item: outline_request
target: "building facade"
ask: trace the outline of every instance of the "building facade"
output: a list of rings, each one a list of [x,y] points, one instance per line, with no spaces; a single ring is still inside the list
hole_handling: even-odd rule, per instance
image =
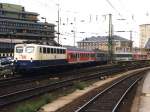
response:
[[[140,39],[139,41],[140,43],[139,42],[140,48],[144,48],[147,42],[150,37],[150,24],[143,24],[139,26],[140,34]]]
[[[150,58],[150,38],[149,38],[145,46],[145,48],[142,48],[144,49],[140,51],[145,51],[148,57],[149,60]],[[142,53],[143,55],[143,52]]]
[[[39,22],[38,18],[37,18],[39,14],[38,13],[25,11],[25,9],[23,6],[12,4],[0,3],[0,46],[7,44],[6,45],[7,52],[11,51],[11,53],[13,52],[14,44],[19,42],[20,43],[29,41],[36,42],[44,42],[47,44],[53,45],[58,44],[54,41],[55,35],[55,25],[53,24],[47,23],[46,20],[43,24],[43,22]],[[0,54],[4,53],[5,49],[0,49]],[[12,44],[13,45],[8,45],[8,44]],[[6,39],[5,40],[5,41],[2,40]]]
[[[77,42],[78,47],[81,48],[89,50],[93,50],[98,49],[104,51],[108,51],[108,36],[96,36],[98,37],[93,37],[87,38],[79,42]],[[113,44],[112,49],[113,47],[113,53],[117,53],[130,52],[131,50],[131,46],[130,48],[131,42],[131,41],[122,37],[115,35],[113,35],[112,38],[113,43],[111,44]]]

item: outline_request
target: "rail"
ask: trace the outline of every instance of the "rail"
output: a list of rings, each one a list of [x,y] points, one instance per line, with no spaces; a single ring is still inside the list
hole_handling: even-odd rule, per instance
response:
[[[75,112],[84,112],[91,111],[102,112],[100,111],[114,112],[116,111],[120,103],[125,96],[128,92],[137,82],[138,81],[142,78],[141,77],[140,75],[132,75],[134,76],[130,76],[123,79],[115,83],[101,92],[99,93],[87,102],[82,106],[78,108]]]

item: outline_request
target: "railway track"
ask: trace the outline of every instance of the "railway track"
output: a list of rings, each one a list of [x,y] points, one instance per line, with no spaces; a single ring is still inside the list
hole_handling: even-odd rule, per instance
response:
[[[117,68],[107,69],[106,69],[103,71],[98,71],[97,73],[93,73],[89,75],[81,76],[75,77],[71,79],[63,80],[52,83],[48,83],[40,85],[39,83],[37,86],[33,85],[29,87],[24,86],[20,87],[22,89],[18,89],[17,91],[7,91],[6,93],[0,94],[0,107],[10,104],[14,102],[20,101],[34,96],[39,95],[46,92],[57,90],[60,88],[71,86],[73,85],[75,81],[83,81],[99,78],[103,76],[107,76],[111,75],[115,73],[122,72],[128,68],[116,66],[118,67]],[[140,67],[138,66],[134,66],[134,68]],[[4,91],[7,88],[3,88]],[[130,68],[131,70],[131,66],[129,66]],[[98,69],[100,68],[95,68]],[[147,66],[146,64],[145,66]]]
[[[27,89],[25,89],[18,91],[10,93],[4,95],[0,95],[0,107],[7,105],[11,103],[19,101],[24,99],[29,98],[33,96],[39,95],[41,94],[50,91],[48,92],[56,90],[60,88],[71,86],[73,85],[75,81],[85,81],[93,79],[99,78],[105,75],[108,75],[108,72],[110,75],[110,71],[112,73],[116,73],[120,71],[118,68],[117,70],[113,69],[115,70],[110,70],[108,71],[95,73],[87,76],[83,76],[74,78],[67,80],[57,82],[53,83],[40,86],[36,87],[32,87]]]
[[[31,75],[29,75],[26,77],[22,77],[22,76],[21,74],[13,77],[9,78],[0,79],[0,87],[9,86],[20,84],[27,82],[34,81],[35,79],[35,81],[39,79],[43,79],[46,78],[44,79],[51,77],[63,77],[65,73],[65,77],[67,75],[73,74],[77,74],[82,72],[82,73],[90,71],[93,71],[99,69],[99,70],[104,69],[102,70],[108,69],[113,67],[113,65],[108,65],[110,66],[106,65],[107,66],[103,65],[105,66],[92,67],[88,68],[82,68],[77,70],[75,69],[70,72],[69,71],[65,72],[65,71],[61,73],[45,74],[40,75],[39,73],[37,77],[36,74],[34,76],[30,77],[29,76]]]
[[[101,75],[106,74],[104,75],[109,75],[112,73],[110,72],[115,70],[119,72],[120,70],[120,72],[125,71],[128,69],[121,66],[116,65],[114,66],[98,67],[89,68],[82,70],[75,71],[59,74],[58,73],[57,77],[48,76],[47,74],[47,76],[43,75],[45,76],[31,77],[19,77],[15,79],[9,80],[3,83],[4,82],[0,82],[0,95],[4,95],[12,92],[16,92],[22,90],[28,89],[32,87],[38,87],[44,85],[50,84],[55,82],[57,81],[61,81],[69,79],[75,78],[86,75],[87,77],[87,74],[92,74],[96,72],[99,73],[101,73]],[[131,66],[130,69],[132,69]],[[133,67],[135,67],[136,69],[136,66]],[[138,66],[139,67],[138,65],[137,68]]]
[[[82,106],[78,108],[75,112],[116,112],[119,107],[119,106],[123,100],[126,96],[129,91],[133,88],[135,84],[137,84],[138,81],[141,80],[143,76],[142,75],[138,73],[138,75],[134,75],[126,77],[115,83],[104,90],[103,91],[99,93],[88,101]]]
[[[113,67],[111,66],[104,66],[100,67],[96,67],[95,69],[95,67],[83,69],[69,72],[65,72],[60,74],[52,75],[47,75],[35,77],[18,77],[10,79],[0,81],[0,95],[2,95],[12,92],[16,92],[24,89],[28,89],[32,87],[30,86],[36,86],[34,87],[39,86],[44,84],[42,83],[46,84],[51,83],[57,81],[64,80],[77,77],[77,76],[81,76],[89,74],[91,74],[97,71],[101,71],[102,72],[101,70],[103,69],[103,71],[107,70]]]
[[[40,77],[40,74],[38,77],[34,76],[35,77],[31,76],[33,77],[21,77],[21,75],[17,75],[17,76],[5,79],[1,79],[0,82],[0,88],[6,86],[4,87],[8,86],[17,85],[25,83],[34,81],[38,81],[40,78],[41,80],[45,78],[45,79],[51,77],[60,77],[62,78],[67,76],[67,77],[69,76],[74,77],[74,73],[75,74],[79,74],[89,72],[98,71],[102,70],[104,71],[108,69],[118,68],[122,67],[122,68],[130,70],[131,69],[135,69],[141,67],[145,67],[141,64],[135,66],[134,64],[129,64],[128,66],[113,64],[115,65],[109,65],[99,66],[87,68],[80,69],[76,70],[78,69],[75,69],[70,72],[69,71],[61,73],[51,74],[44,74],[43,76],[43,73]],[[147,66],[149,65],[144,65]],[[73,74],[73,75],[69,75],[72,74]],[[127,68],[124,68],[125,67]]]
[[[107,65],[105,66],[99,66],[87,68],[81,69],[76,70],[76,69],[74,70],[61,73],[51,74],[47,74],[43,75],[43,74],[38,76],[26,77],[21,77],[21,76],[10,78],[4,80],[0,80],[0,90],[9,87],[9,88],[16,85],[22,85],[22,84],[34,82],[39,81],[46,79],[61,78],[59,79],[70,78],[79,76],[89,73],[87,74],[92,73],[93,73],[97,71],[101,71],[101,72],[115,68],[119,67],[117,66],[119,65]]]

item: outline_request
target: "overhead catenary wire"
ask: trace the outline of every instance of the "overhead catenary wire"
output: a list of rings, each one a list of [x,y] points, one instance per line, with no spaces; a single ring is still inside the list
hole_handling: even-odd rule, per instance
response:
[[[34,2],[39,5],[41,6],[41,5],[45,7],[45,8],[49,8],[50,10],[51,6],[55,5],[56,6],[57,1],[53,0],[47,1],[49,0],[40,1],[42,0],[33,0],[32,4]],[[75,19],[74,23],[75,21],[78,22],[80,25],[79,21],[80,23],[81,18],[80,20],[80,17],[76,17],[68,16],[68,18],[67,16],[65,20],[62,16],[60,22],[61,23],[63,23],[59,25],[64,25],[62,26],[67,25],[68,25],[69,28],[69,24],[71,20],[72,22],[74,17]],[[84,19],[85,22],[83,22],[87,24],[87,23],[91,24],[90,23],[92,24],[94,21],[99,22],[101,21],[99,20],[101,20],[99,15],[97,13],[96,16],[90,13],[88,14],[88,18]],[[121,14],[118,10],[110,1],[111,0],[106,0],[111,7],[121,16]],[[62,11],[66,13],[71,13],[75,14],[79,12],[74,13],[76,12],[75,11],[71,11],[70,9],[66,11],[61,8],[61,12]],[[55,22],[57,21],[55,20],[54,20]],[[23,5],[23,2],[22,3]],[[48,2],[50,3],[47,3]],[[61,14],[60,15],[61,17]],[[68,24],[65,24],[66,23]]]
[[[126,7],[125,2],[124,4],[122,0],[117,0],[119,1],[121,5],[123,10],[128,14],[131,16],[127,19],[131,18],[131,20],[137,24],[136,17],[134,13]]]
[[[121,12],[116,9],[118,8],[114,8],[116,7],[108,0],[105,1],[110,5],[111,8],[115,10],[118,14],[120,16],[122,16],[122,14],[120,13]]]

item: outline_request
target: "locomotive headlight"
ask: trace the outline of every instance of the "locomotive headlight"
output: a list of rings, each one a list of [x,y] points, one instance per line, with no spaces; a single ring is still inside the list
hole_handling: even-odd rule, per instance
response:
[[[33,62],[33,59],[31,57],[30,62]]]

